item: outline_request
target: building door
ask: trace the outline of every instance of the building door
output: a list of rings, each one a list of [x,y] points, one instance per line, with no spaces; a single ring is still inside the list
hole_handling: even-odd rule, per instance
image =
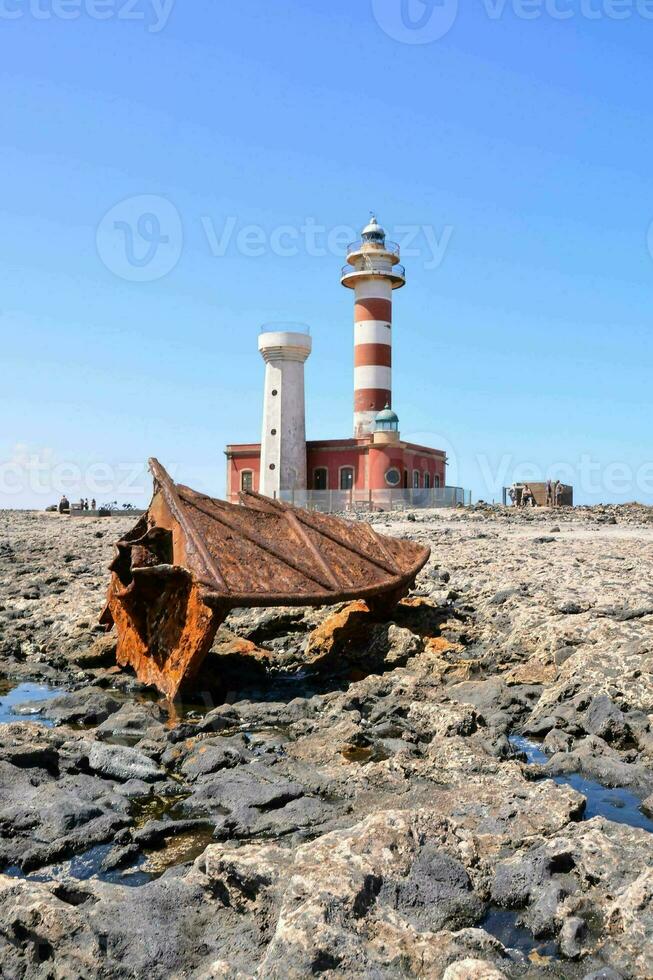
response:
[[[426,472],[425,471],[424,478],[424,488],[429,489],[431,485],[431,480],[430,473]]]
[[[413,488],[417,490],[420,486],[420,474],[418,470],[413,470]]]
[[[250,470],[246,470],[241,473],[241,490],[246,491],[253,491],[253,472]]]
[[[342,467],[340,471],[340,490],[349,490],[353,489],[354,481],[354,471],[353,467]]]
[[[328,470],[325,468],[319,468],[314,471],[314,489],[316,490],[323,491],[328,489]]]

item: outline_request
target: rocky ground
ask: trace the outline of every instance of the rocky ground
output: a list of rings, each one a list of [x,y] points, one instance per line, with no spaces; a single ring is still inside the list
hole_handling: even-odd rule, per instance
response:
[[[98,629],[113,541],[133,523],[128,518],[78,519],[14,512],[0,514],[0,703],[0,886],[0,975],[4,978],[167,978],[421,977],[453,979],[653,977],[653,598],[653,510],[634,506],[520,513],[494,508],[374,516],[378,530],[430,543],[433,558],[390,623],[373,622],[362,602],[332,609],[247,610],[234,613],[220,632],[193,703],[168,705],[113,664],[114,638]],[[538,742],[540,763],[529,762],[516,735]],[[588,820],[590,789],[599,790],[597,815]]]

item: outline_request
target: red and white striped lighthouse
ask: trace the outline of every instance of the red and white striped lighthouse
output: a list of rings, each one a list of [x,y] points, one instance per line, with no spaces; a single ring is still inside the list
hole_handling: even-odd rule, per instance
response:
[[[362,232],[361,239],[348,246],[347,262],[342,271],[341,284],[355,291],[354,332],[354,437],[359,438],[373,432],[376,414],[392,404],[391,366],[392,338],[392,291],[405,285],[405,269],[399,263],[400,255],[399,246],[386,240],[384,230],[373,215],[371,221]]]

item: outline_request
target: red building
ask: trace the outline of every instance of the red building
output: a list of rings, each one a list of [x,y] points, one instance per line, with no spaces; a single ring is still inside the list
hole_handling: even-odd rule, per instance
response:
[[[446,482],[446,458],[444,452],[408,443],[376,444],[372,436],[358,439],[346,439],[307,441],[307,490],[353,490],[357,491],[444,487]],[[243,488],[258,491],[260,484],[260,444],[235,444],[226,447],[227,465],[227,499],[235,495]]]
[[[363,231],[361,240],[349,246],[347,260],[341,276],[342,285],[354,291],[354,438],[300,442],[301,461],[297,459],[297,432],[303,432],[303,363],[310,351],[310,343],[300,350],[300,335],[289,333],[269,334],[275,345],[266,349],[267,368],[263,426],[265,481],[261,477],[261,444],[236,444],[227,446],[227,498],[233,498],[242,488],[258,491],[264,481],[267,494],[285,496],[304,491],[351,491],[360,501],[368,494],[371,501],[383,491],[444,489],[446,482],[446,456],[443,451],[401,441],[398,417],[392,409],[392,298],[394,290],[405,286],[405,270],[399,263],[399,246],[386,241],[384,232],[374,217]],[[304,444],[306,456],[305,478],[303,451]],[[291,475],[302,473],[299,481]],[[284,456],[284,441],[289,446]]]

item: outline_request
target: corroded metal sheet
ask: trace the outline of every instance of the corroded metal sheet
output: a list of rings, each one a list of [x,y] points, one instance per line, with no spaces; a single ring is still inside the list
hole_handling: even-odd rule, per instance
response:
[[[116,626],[118,634],[117,662],[133,667],[142,682],[152,684],[171,698],[196,674],[211,645],[218,627],[231,609],[244,606],[327,605],[354,598],[365,599],[375,611],[394,605],[409,589],[430,555],[429,549],[414,542],[379,535],[370,525],[306,511],[250,492],[241,493],[241,506],[206,496],[174,482],[158,461],[151,459],[150,466],[154,479],[154,494],[147,512],[116,546],[103,623]]]

